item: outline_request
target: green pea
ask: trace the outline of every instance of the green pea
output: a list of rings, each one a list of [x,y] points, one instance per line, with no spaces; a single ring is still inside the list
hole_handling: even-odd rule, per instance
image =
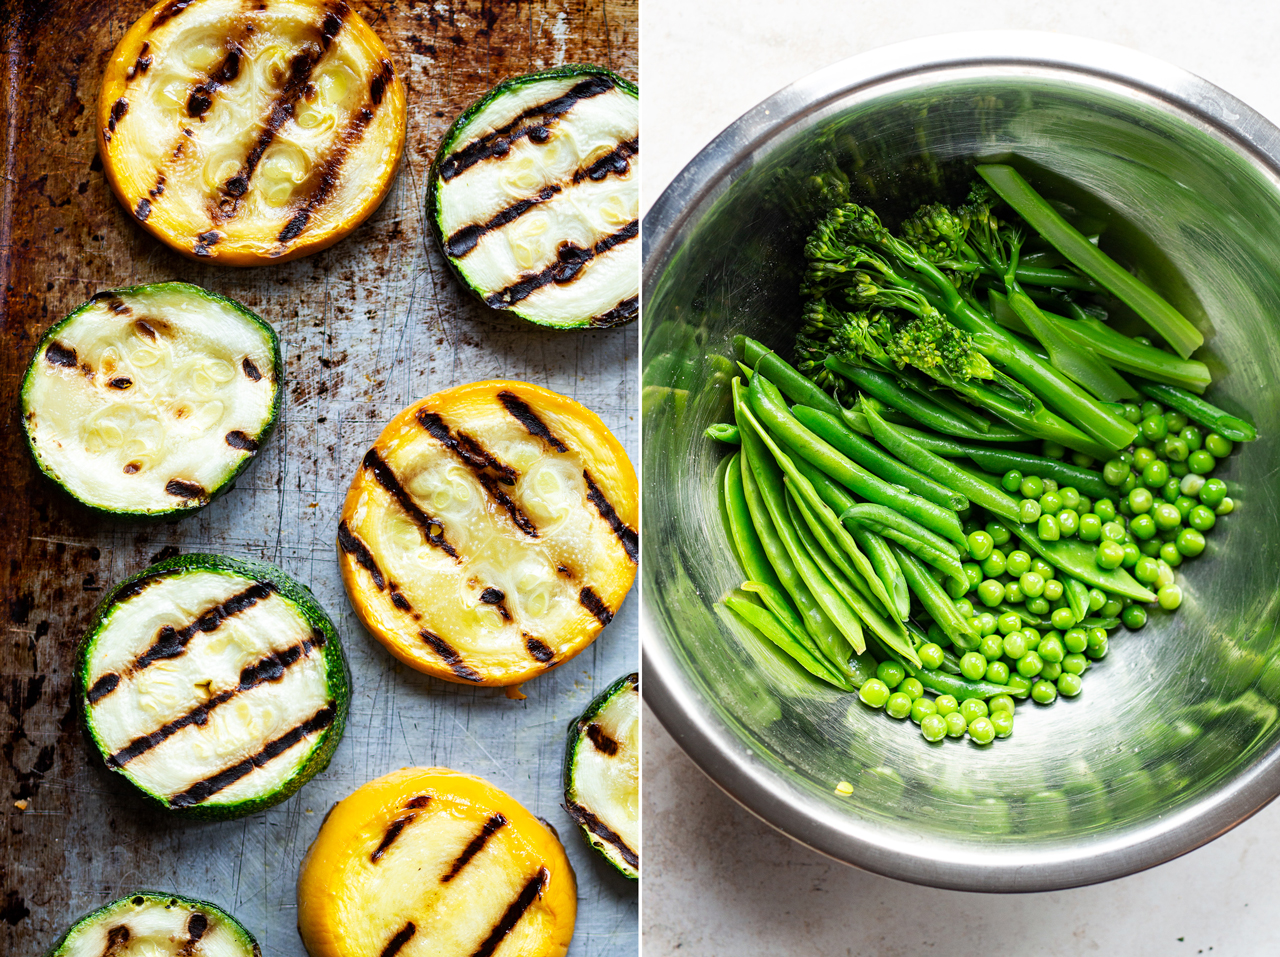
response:
[[[1045,582],[1044,587],[1043,597],[1050,602],[1055,602],[1062,598],[1064,591],[1063,583],[1055,579],[1050,579]]]
[[[901,692],[895,692],[889,696],[885,704],[884,709],[889,716],[896,719],[903,719],[909,716],[912,706],[912,701],[909,696]]]
[[[1138,487],[1131,491],[1126,500],[1130,508],[1135,515],[1145,514],[1151,510],[1154,504],[1154,498],[1150,490],[1144,487]]]
[[[1183,562],[1183,555],[1177,548],[1175,542],[1167,542],[1161,545],[1159,554],[1159,558],[1172,567],[1177,567]]]
[[[1031,569],[1031,557],[1027,552],[1020,550],[1016,550],[1010,553],[1006,561],[1005,571],[1012,576],[1019,576],[1027,571]]]
[[[985,678],[989,682],[1002,685],[1007,684],[1010,674],[1009,665],[1002,661],[990,661],[987,667]]]
[[[995,546],[1002,547],[1010,540],[1012,534],[1008,527],[999,521],[993,521],[988,523],[985,527],[986,532],[992,537]]]
[[[1140,406],[1142,417],[1146,418],[1163,415],[1165,410],[1161,404],[1153,400],[1146,400]],[[1135,337],[1135,341],[1143,340],[1146,337]],[[1150,345],[1150,341],[1146,340],[1141,344]]]
[[[1027,652],[1027,644],[1025,636],[1022,631],[1014,631],[1004,636],[1003,643],[1003,653],[1015,661]]]
[[[1176,549],[1185,557],[1195,557],[1201,554],[1207,545],[1204,536],[1200,531],[1193,528],[1185,528],[1180,531],[1175,542]]]
[[[1132,466],[1133,470],[1139,473],[1151,462],[1156,460],[1158,457],[1154,451],[1148,447],[1138,447],[1133,454],[1133,461]]]
[[[977,652],[979,654],[988,661],[999,659],[1003,653],[1003,635],[994,633],[983,638],[979,644]],[[984,662],[983,667],[985,671],[985,663]]]
[[[1116,516],[1115,502],[1109,498],[1100,499],[1095,502],[1093,511],[1103,523],[1109,522],[1114,520]]]
[[[1025,498],[1020,501],[1018,506],[1020,521],[1024,524],[1029,524],[1036,521],[1040,518],[1042,509],[1039,502],[1029,498]]]
[[[1132,569],[1142,556],[1136,544],[1127,541],[1122,547],[1123,552],[1122,563],[1122,567],[1126,569]]]
[[[1123,610],[1121,617],[1123,623],[1129,630],[1139,630],[1146,624],[1148,615],[1146,609],[1143,605],[1135,603],[1130,605]],[[1155,580],[1154,571],[1151,583]],[[1155,565],[1154,560],[1151,565]]]
[[[1055,492],[1046,492],[1039,498],[1039,504],[1043,513],[1052,515],[1056,515],[1064,506],[1062,499],[1059,493]]]
[[[995,737],[1000,738],[1006,738],[1010,736],[1013,730],[1014,716],[1012,711],[996,711],[987,719],[991,724],[993,728]]]
[[[1154,557],[1158,556],[1162,541],[1155,537],[1139,542],[1139,549],[1141,554],[1150,557]],[[1151,530],[1154,535],[1154,520],[1152,520]]]
[[[1045,581],[1043,577],[1034,571],[1029,570],[1021,575],[1018,582],[1020,588],[1023,594],[1029,597],[1038,597],[1044,593],[1045,587]]]
[[[1023,478],[1019,486],[1019,491],[1022,497],[1028,499],[1038,499],[1044,492],[1044,484],[1042,478],[1032,475]]]
[[[1130,465],[1117,458],[1107,461],[1103,468],[1103,480],[1110,486],[1119,486],[1131,472]]]
[[[1186,495],[1180,494],[1173,503],[1174,507],[1177,508],[1184,521],[1185,521],[1191,510],[1197,504],[1196,500]]]
[[[1156,459],[1147,464],[1142,470],[1142,483],[1150,488],[1158,488],[1168,481],[1169,475],[1168,464],[1162,460]]]
[[[1077,623],[1074,615],[1070,608],[1064,607],[1054,610],[1051,616],[1051,621],[1055,629],[1062,631],[1067,630]]]
[[[988,607],[996,607],[1004,598],[1004,585],[994,578],[989,578],[980,583],[977,590],[979,600]]]
[[[994,541],[991,535],[984,531],[979,530],[969,534],[966,540],[970,557],[979,563],[991,555],[994,548]]]
[[[1053,682],[1046,680],[1040,680],[1035,683],[1032,689],[1031,696],[1035,702],[1046,705],[1051,704],[1056,700],[1058,694],[1056,686]]]
[[[905,668],[899,662],[888,660],[880,663],[876,670],[876,676],[891,689],[895,689],[903,681],[906,676]]]
[[[1163,610],[1172,611],[1178,608],[1182,601],[1182,592],[1179,586],[1175,584],[1169,584],[1160,588],[1157,594],[1158,603]]]
[[[1084,514],[1092,512],[1093,508],[1093,501],[1086,496],[1081,495],[1078,505],[1072,506],[1079,515],[1083,516]]]
[[[1102,530],[1102,536],[1104,540],[1121,543],[1126,539],[1126,530],[1124,525],[1117,521],[1112,521],[1104,524]]]
[[[937,707],[933,700],[927,697],[920,697],[912,702],[910,714],[911,720],[917,724],[920,725],[927,716],[937,714]]]
[[[993,722],[985,716],[970,722],[967,729],[971,740],[976,744],[984,746],[990,744],[996,736],[996,732]]]
[[[1001,485],[1007,492],[1014,493],[1018,491],[1023,478],[1023,473],[1016,469],[1011,469],[1004,474],[1001,480]]]
[[[959,702],[953,695],[940,695],[934,701],[938,713],[944,717],[949,714],[958,711],[959,707]]]
[[[987,665],[987,659],[981,653],[972,651],[965,654],[960,660],[960,670],[962,675],[971,680],[979,680],[984,676]]]
[[[1045,514],[1040,516],[1038,521],[1037,532],[1038,537],[1045,541],[1058,541],[1061,536],[1061,530],[1058,522],[1054,515]]]
[[[1181,523],[1182,515],[1175,506],[1167,502],[1161,502],[1155,508],[1152,513],[1156,526],[1161,530],[1169,530],[1178,527]]]
[[[1124,548],[1111,539],[1100,542],[1095,554],[1095,561],[1099,567],[1110,570],[1120,566],[1124,557]]]
[[[907,677],[898,687],[897,691],[906,694],[913,701],[917,700],[923,696],[924,692],[923,685],[915,677]]]
[[[1076,674],[1065,672],[1057,678],[1056,685],[1057,691],[1066,697],[1075,697],[1082,691],[1082,679]]]
[[[1088,593],[1089,597],[1089,610],[1096,613],[1101,610],[1107,600],[1107,594],[1099,588],[1094,587],[1089,589]]]
[[[1046,663],[1039,677],[1051,681],[1056,680],[1061,674],[1063,669],[1060,663],[1056,662],[1046,662]]]
[[[1234,502],[1232,498],[1228,497],[1224,497],[1223,499],[1214,510],[1215,515],[1227,515],[1234,511]]]
[[[1127,495],[1134,488],[1138,486],[1139,482],[1139,475],[1135,474],[1131,474],[1119,488],[1118,491],[1122,497]]]
[[[990,578],[996,578],[1005,573],[1007,564],[1005,555],[999,548],[995,548],[992,552],[981,564],[981,569],[984,574]]]
[[[1061,640],[1066,652],[1071,653],[1078,653],[1083,651],[1086,646],[1087,636],[1084,629],[1077,627],[1073,627],[1064,633]]]
[[[1158,562],[1153,558],[1144,556],[1138,560],[1133,570],[1134,577],[1140,582],[1144,584],[1150,584],[1154,582],[1158,574]]]
[[[1097,660],[1103,658],[1107,653],[1109,641],[1104,631],[1100,637],[1091,630],[1088,640],[1088,644],[1085,652],[1089,658]]]
[[[1045,457],[1057,459],[1062,459],[1066,453],[1065,447],[1058,443],[1046,440],[1042,445],[1042,452]]]
[[[1161,494],[1164,501],[1171,504],[1176,502],[1181,493],[1180,490],[1180,480],[1175,477],[1171,477],[1161,488]]]
[[[934,713],[924,716],[920,722],[921,733],[927,741],[934,742],[941,741],[948,733],[947,721],[940,714]]]
[[[1171,565],[1161,560],[1159,574],[1155,583],[1157,592],[1159,588],[1165,585],[1175,583],[1176,576]]]
[[[1066,656],[1062,662],[1062,666],[1065,673],[1077,675],[1081,675],[1086,671],[1089,666],[1089,662],[1085,655],[1078,653],[1071,653]]]
[[[1148,440],[1153,442],[1165,438],[1168,432],[1168,428],[1163,416],[1149,416],[1142,421],[1139,426],[1143,434]]]
[[[1079,529],[1079,515],[1072,509],[1064,508],[1055,516],[1060,534],[1064,537],[1070,538],[1075,537]]]
[[[1022,657],[1017,660],[1016,667],[1018,674],[1026,678],[1032,678],[1036,676],[1043,670],[1044,663],[1036,651],[1027,651]]]
[[[995,632],[997,627],[997,617],[989,612],[984,612],[974,617],[972,624],[973,627],[982,638]]]
[[[1149,540],[1156,534],[1157,528],[1155,520],[1149,512],[1134,517],[1129,524],[1129,530],[1135,538],[1141,541]]]
[[[970,698],[961,703],[960,708],[960,714],[969,722],[988,715],[989,711],[988,707],[984,700],[980,698]]]
[[[1078,536],[1084,542],[1096,542],[1101,536],[1102,520],[1095,512],[1087,512],[1080,516]]]
[[[1183,462],[1170,462],[1169,469],[1171,475],[1180,479],[1186,476],[1189,472],[1189,470],[1184,460]]]
[[[1211,432],[1204,438],[1204,450],[1218,459],[1223,459],[1230,455],[1234,447],[1232,442],[1216,432]]]
[[[1164,453],[1167,458],[1175,462],[1185,462],[1189,456],[1190,450],[1185,440],[1179,437],[1171,436],[1165,440],[1164,447]]]
[[[1134,514],[1133,510],[1130,506],[1127,495],[1119,501],[1118,510],[1119,514],[1127,518],[1131,518]]]
[[[961,586],[959,580],[948,576],[942,583],[944,589],[948,596],[954,599],[960,598],[968,592],[971,588],[967,581]]]
[[[1043,596],[1039,598],[1028,599],[1025,605],[1027,612],[1038,617],[1047,614],[1050,610],[1050,602]],[[1046,589],[1051,584],[1047,582]]]
[[[1056,576],[1056,571],[1054,567],[1037,556],[1031,559],[1030,570],[1038,574],[1047,581],[1054,579]]]
[[[1007,686],[1009,695],[1017,698],[1026,697],[1030,690],[1031,686],[1031,680],[1015,672],[1010,675]]]
[[[1066,655],[1066,651],[1063,641],[1055,634],[1050,634],[1043,639],[1038,647],[1037,652],[1046,663],[1060,663]]]
[[[1038,646],[1041,640],[1041,633],[1036,629],[1030,626],[1023,629],[1022,631],[1026,644],[1027,650],[1035,650]]]
[[[938,644],[933,642],[929,642],[920,647],[917,653],[924,667],[931,670],[937,670],[942,664],[944,660],[943,648]]]
[[[1071,456],[1072,463],[1083,468],[1090,468],[1096,461],[1093,457],[1081,452],[1073,452]]]
[[[884,706],[891,694],[889,687],[881,679],[873,678],[864,682],[859,692],[860,699],[870,707],[878,709]]]
[[[1213,471],[1217,463],[1215,457],[1208,450],[1202,449],[1191,453],[1186,461],[1189,469],[1192,473],[1204,475]]]
[[[1193,507],[1188,514],[1187,519],[1191,528],[1199,532],[1204,532],[1213,528],[1216,523],[1216,517],[1213,510],[1202,503]]]
[[[1099,612],[1099,617],[1106,618],[1118,618],[1124,606],[1120,599],[1109,598],[1104,606]]]
[[[1123,417],[1132,424],[1137,425],[1142,421],[1143,417],[1140,407],[1136,404],[1132,403],[1123,403]]]
[[[1197,451],[1203,447],[1203,434],[1199,429],[1191,424],[1179,431],[1179,438],[1185,442],[1190,452]]]
[[[963,736],[967,729],[967,722],[959,712],[954,712],[947,715],[945,719],[946,727],[946,733],[948,737],[959,738]]]
[[[1020,629],[1021,619],[1018,614],[1012,612],[1008,612],[1000,615],[997,624],[997,628],[1001,636],[1009,635]],[[987,655],[988,658],[999,657],[999,655]]]

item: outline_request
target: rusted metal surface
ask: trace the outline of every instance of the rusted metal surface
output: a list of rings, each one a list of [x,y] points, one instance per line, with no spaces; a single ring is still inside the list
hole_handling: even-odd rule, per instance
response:
[[[580,906],[574,956],[632,954],[638,950],[636,892],[586,849],[561,805],[560,767],[567,724],[607,683],[637,666],[634,598],[586,653],[524,687],[528,700],[509,700],[500,689],[467,688],[426,678],[399,665],[363,631],[347,603],[337,571],[334,538],[342,498],[361,457],[387,420],[409,402],[442,388],[483,378],[523,378],[575,397],[602,416],[637,461],[635,327],[582,333],[544,332],[479,306],[457,285],[425,228],[425,175],[443,131],[460,110],[502,77],[567,62],[596,62],[636,79],[636,0],[541,0],[490,4],[369,0],[352,4],[386,41],[409,88],[409,136],[405,162],[388,199],[372,219],[337,247],[294,263],[250,270],[210,267],[182,259],[137,228],[111,194],[96,156],[92,122],[100,77],[114,43],[149,4],[135,0],[0,0],[5,59],[0,75],[0,126],[6,164],[0,197],[0,402],[0,623],[0,798],[6,839],[0,865],[0,954],[39,954],[77,915],[141,885],[209,898],[231,910],[258,936],[267,955],[301,956],[293,898],[297,867],[330,804],[367,780],[406,765],[444,765],[485,776],[558,828],[578,873]],[[350,724],[332,765],[297,795],[274,809],[229,823],[187,823],[150,810],[100,767],[80,730],[73,690],[73,651],[104,587],[173,551],[214,551],[271,561],[312,587],[342,632],[354,675]],[[280,428],[237,487],[203,511],[173,524],[114,523],[93,516],[40,477],[26,450],[17,412],[19,380],[43,330],[100,289],[173,278],[191,281],[243,301],[277,327],[287,364],[287,396]]]

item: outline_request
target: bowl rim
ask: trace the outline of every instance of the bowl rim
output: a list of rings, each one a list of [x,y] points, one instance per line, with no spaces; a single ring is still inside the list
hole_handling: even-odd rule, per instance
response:
[[[1235,778],[1201,800],[1116,837],[1048,848],[1005,848],[994,853],[954,852],[942,858],[918,841],[885,839],[884,832],[861,828],[856,817],[838,812],[784,779],[747,750],[719,717],[698,707],[703,696],[682,671],[643,587],[640,617],[644,701],[676,742],[720,789],[761,820],[796,841],[831,858],[891,878],[946,889],[992,892],[1032,892],[1062,889],[1116,879],[1160,864],[1196,849],[1255,814],[1280,793],[1280,744],[1252,761]],[[1244,103],[1203,78],[1147,54],[1103,41],[1035,31],[982,31],[919,38],[883,47],[836,62],[786,87],[743,114],[706,145],[671,182],[644,216],[642,304],[683,242],[691,212],[729,184],[745,158],[794,126],[846,98],[924,75],[970,69],[1022,69],[1067,74],[1121,88],[1202,129],[1244,157],[1271,181],[1280,183],[1280,129]]]

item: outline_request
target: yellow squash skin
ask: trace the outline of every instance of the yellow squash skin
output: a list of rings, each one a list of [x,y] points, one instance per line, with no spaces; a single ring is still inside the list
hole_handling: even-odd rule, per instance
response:
[[[404,85],[384,44],[345,0],[273,0],[264,4],[235,0],[162,0],[135,22],[116,47],[106,68],[98,104],[97,140],[108,181],[133,220],[186,257],[238,267],[283,262],[324,249],[350,233],[378,207],[390,189],[403,152],[407,117]]]
[[[444,390],[409,406],[387,425],[354,477],[343,507],[338,537],[339,564],[349,599],[367,629],[396,657],[417,670],[454,682],[505,687],[525,681],[580,653],[616,613],[634,580],[637,564],[638,488],[634,471],[622,446],[597,416],[572,399],[526,382],[491,380]]]
[[[310,957],[563,957],[567,952],[576,922],[576,878],[557,836],[512,798],[480,778],[444,768],[406,768],[367,783],[332,808],[301,866],[297,890],[299,932]]]

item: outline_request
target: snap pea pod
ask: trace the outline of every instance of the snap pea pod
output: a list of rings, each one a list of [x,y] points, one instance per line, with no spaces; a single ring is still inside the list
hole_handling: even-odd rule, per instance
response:
[[[768,639],[814,676],[845,691],[855,691],[858,686],[849,678],[835,672],[822,660],[816,657],[806,648],[795,640],[794,636],[785,628],[769,610],[736,593],[726,596],[723,602],[738,618]]]
[[[964,542],[964,534],[958,516],[953,512],[886,482],[852,461],[800,423],[788,409],[779,391],[763,374],[756,373],[747,392],[748,403],[770,434],[777,436],[800,457],[805,459],[864,499],[890,507],[935,532],[957,542]]]
[[[1058,460],[1019,451],[1000,449],[992,449],[956,444],[956,448],[986,472],[1001,475],[1015,469],[1025,474],[1054,479],[1062,487],[1072,487],[1093,499],[1114,496],[1117,492],[1104,481],[1099,472]]]
[[[792,401],[823,410],[833,415],[840,415],[841,408],[834,398],[776,354],[752,338],[740,335],[734,338],[735,347],[742,353],[746,364],[768,378]]]
[[[898,620],[904,620],[909,612],[910,595],[901,572],[892,558],[883,539],[862,526],[851,523],[845,523],[855,541],[868,557],[876,571],[877,576],[894,600]],[[803,459],[796,457],[795,466],[812,484],[820,497],[838,516],[856,501],[847,490]]]
[[[1170,407],[1233,441],[1253,442],[1257,437],[1256,429],[1252,424],[1213,405],[1197,395],[1176,387],[1135,378],[1135,383],[1141,392],[1151,398]]]
[[[734,445],[740,445],[740,437],[738,428],[735,424],[723,423],[713,423],[704,430],[704,435],[712,440]]]
[[[879,600],[875,598],[864,578],[850,562],[848,558],[833,540],[825,527],[797,494],[790,480],[784,476],[784,485],[788,490],[787,501],[792,523],[798,527],[802,521],[810,534],[820,547],[826,558],[852,587],[856,588],[872,603],[883,608]],[[844,582],[833,582],[838,585]]]
[[[1034,190],[1013,167],[999,164],[977,166],[977,172],[1028,224],[1057,249],[1074,265],[1132,308],[1185,358],[1203,344],[1204,336],[1169,303],[1091,243]]]
[[[861,503],[850,506],[840,516],[841,522],[853,522],[864,525],[883,537],[893,541],[922,560],[948,575],[964,588],[968,589],[968,582],[957,552],[951,544],[889,508],[871,503]]]
[[[806,633],[804,622],[784,591],[782,583],[769,560],[753,522],[743,482],[754,482],[754,477],[743,473],[741,453],[735,453],[729,460],[723,481],[724,500],[731,539],[744,574],[757,586],[754,590],[769,609],[789,631],[794,632],[797,639],[803,641]]]
[[[901,432],[922,447],[936,454],[949,458],[964,457],[964,452],[960,450],[968,445],[965,441],[955,437],[941,435],[914,427],[909,424],[895,423]],[[870,428],[865,416],[860,411],[842,408],[840,418],[850,429],[864,436],[872,436]],[[1029,436],[1010,431],[1009,437],[987,434],[982,441],[1006,444],[1021,444],[1036,441]],[[886,417],[882,411],[882,417]]]
[[[963,419],[927,398],[902,388],[891,376],[849,362],[836,356],[828,356],[824,361],[825,367],[857,385],[859,389],[913,419],[938,431],[960,437],[981,440],[990,432],[991,424],[983,428]]]
[[[999,516],[1015,522],[1021,521],[1018,505],[1010,496],[997,487],[976,479],[969,474],[955,467],[951,462],[916,445],[895,427],[888,424],[869,406],[863,410],[875,440],[893,455],[930,477],[963,494],[972,502]]]
[[[1111,618],[1089,617],[1081,620],[1080,625],[1085,628],[1100,627],[1111,630],[1119,626],[1121,622],[1121,618]]]
[[[954,652],[949,649],[943,649],[943,663],[938,670],[954,675],[959,675],[962,673],[959,663],[959,658]]]
[[[922,686],[938,695],[952,695],[959,701],[975,698],[987,699],[1002,694],[1015,695],[1015,692],[1006,686],[983,680],[972,681],[959,675],[953,675],[943,671],[914,666],[907,662],[901,662],[910,676],[916,678]]]
[[[1038,628],[1045,625],[1045,621],[1037,616],[1033,615],[1024,608],[1021,608],[1005,602],[1001,602],[996,606],[996,610],[1002,614],[1011,613],[1016,614],[1019,618],[1022,624]]]
[[[829,659],[846,665],[851,654],[865,652],[866,646],[861,621],[848,602],[856,588],[835,565],[797,511],[791,496],[784,496],[788,510],[787,517],[796,538],[804,548],[813,567],[823,579],[821,591],[811,583],[811,589],[823,604],[825,609],[852,647],[852,652],[846,653],[839,647],[824,649]]]
[[[845,425],[840,419],[827,413],[801,405],[795,405],[791,410],[796,419],[850,459],[886,481],[902,486],[942,507],[957,511],[969,505],[965,497],[892,457]]]
[[[1089,599],[1088,588],[1077,579],[1066,577],[1063,580],[1064,593],[1073,614],[1077,621],[1082,621],[1087,615],[1089,607]]]
[[[891,544],[909,586],[929,614],[955,646],[967,651],[977,648],[980,638],[973,632],[969,621],[962,616],[942,588],[918,559],[904,548]]]
[[[1109,570],[1101,568],[1095,561],[1095,548],[1074,538],[1061,538],[1056,541],[1042,541],[1030,527],[1013,523],[1010,528],[1031,550],[1061,572],[1108,592],[1146,603],[1156,601],[1156,596],[1138,582],[1121,567]]]

